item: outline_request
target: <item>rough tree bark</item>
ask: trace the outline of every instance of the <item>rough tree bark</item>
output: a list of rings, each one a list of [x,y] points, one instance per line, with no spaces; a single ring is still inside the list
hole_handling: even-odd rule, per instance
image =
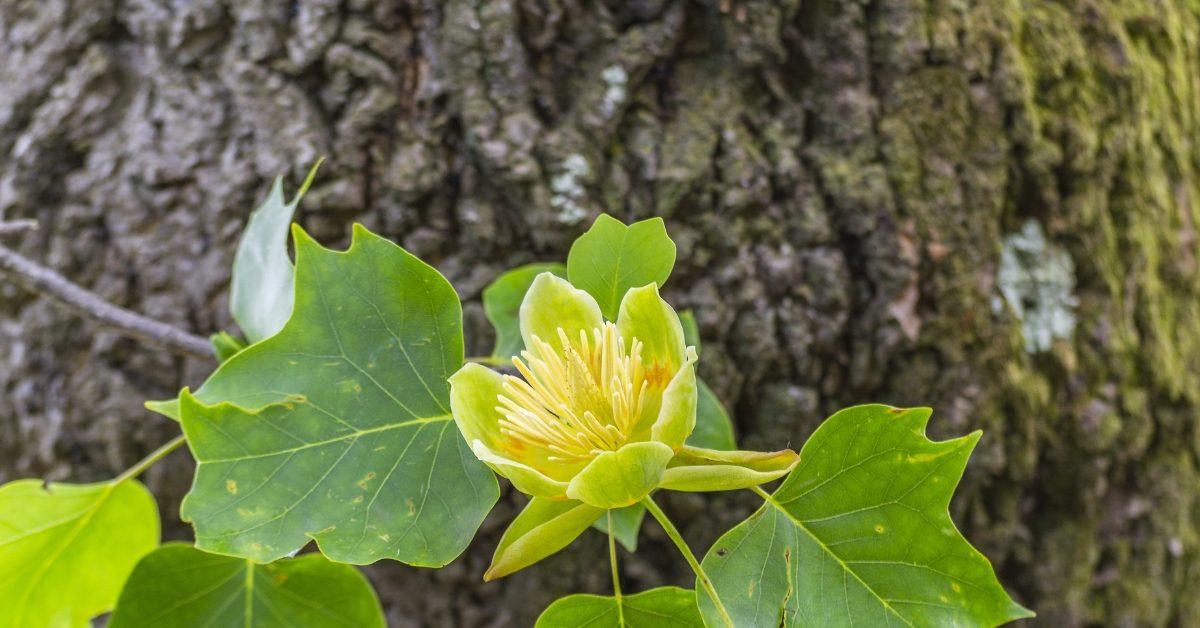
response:
[[[441,269],[461,291],[470,348],[485,352],[492,338],[478,302],[481,287],[511,264],[557,259],[600,210],[628,219],[662,215],[679,245],[679,265],[665,292],[677,306],[695,308],[705,346],[700,371],[736,413],[739,433],[749,448],[799,444],[828,412],[863,400],[935,407],[934,435],[986,430],[953,509],[965,533],[993,560],[1007,587],[1047,625],[1200,625],[1200,284],[1196,280],[1200,114],[1200,15],[1193,1],[689,0],[250,0],[5,0],[0,3],[0,210],[5,218],[37,218],[42,228],[8,243],[122,305],[200,334],[230,328],[226,289],[233,246],[248,213],[280,172],[297,180],[320,154],[329,158],[298,219],[325,243],[343,244],[352,220],[388,235]],[[121,337],[4,282],[0,299],[0,482],[29,476],[90,481],[111,475],[170,437],[174,427],[140,406],[202,380],[207,367]],[[508,495],[465,557],[441,572],[381,563],[368,569],[395,626],[523,626],[559,593],[608,589],[602,538],[591,534],[566,554],[495,584],[479,582],[495,542],[520,501]],[[667,499],[690,540],[701,549],[755,505],[749,494]],[[641,553],[627,561],[628,589],[688,581],[686,568],[648,523]],[[191,464],[181,452],[148,474],[174,538],[188,534],[176,516]]]

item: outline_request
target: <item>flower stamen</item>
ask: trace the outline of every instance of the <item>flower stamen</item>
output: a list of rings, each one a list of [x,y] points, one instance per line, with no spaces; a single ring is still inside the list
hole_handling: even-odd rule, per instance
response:
[[[603,452],[616,450],[627,442],[640,418],[644,393],[648,386],[641,357],[642,343],[634,338],[627,343],[610,322],[590,334],[581,329],[577,344],[572,344],[563,328],[557,328],[561,351],[534,335],[531,347],[512,360],[521,377],[506,375],[496,409],[503,415],[498,427],[516,446],[542,449],[552,453],[548,460],[570,462],[589,459]]]

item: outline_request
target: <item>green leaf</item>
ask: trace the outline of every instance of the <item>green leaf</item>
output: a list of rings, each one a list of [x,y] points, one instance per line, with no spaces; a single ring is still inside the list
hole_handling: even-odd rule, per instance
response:
[[[41,480],[19,480],[0,487],[0,596],[0,628],[86,627],[90,619],[111,609],[116,602],[122,585],[140,558],[159,544],[159,520],[156,502],[144,486],[133,480],[81,485],[52,483],[45,486]]]
[[[144,402],[144,407],[152,411],[168,418],[176,422],[180,422],[180,417],[179,398],[165,400],[152,400]]]
[[[519,325],[519,310],[525,295],[536,276],[543,272],[550,272],[560,277],[566,277],[566,265],[559,263],[536,263],[522,266],[503,273],[483,290],[482,297],[485,314],[496,330],[497,340],[491,356],[504,362],[519,354],[524,348]]]
[[[186,389],[181,397],[181,421],[199,468],[180,512],[194,524],[199,549],[270,563],[315,539],[324,554],[340,562],[369,563],[385,557],[420,566],[442,566],[462,552],[499,495],[495,476],[473,455],[451,419],[447,378],[463,363],[461,308],[452,286],[435,270],[397,246],[356,226],[350,250],[341,253],[324,249],[296,227],[296,309],[286,327],[276,335],[247,348],[222,365],[193,397]]]
[[[690,446],[722,450],[733,450],[737,448],[732,421],[722,404],[708,385],[697,377],[698,398],[696,427],[685,443]],[[685,309],[678,314],[683,330],[685,343],[700,352],[700,340],[698,328],[693,312]]]
[[[693,313],[691,310],[683,310],[679,312],[679,317],[683,330],[685,343],[696,348],[698,355],[701,347],[698,326]]]
[[[622,596],[619,601],[614,597],[583,594],[570,595],[555,601],[539,616],[535,628],[577,628],[584,626],[591,628],[621,627],[630,628],[694,628],[703,626],[696,604],[696,592],[675,587],[660,587],[636,594]]]
[[[686,444],[690,446],[721,450],[736,450],[736,443],[731,419],[711,389],[701,380],[697,378],[697,409],[696,426],[687,439]]]
[[[380,604],[368,581],[355,567],[332,562],[317,553],[258,566],[249,560],[208,554],[183,543],[170,543],[144,557],[129,577],[108,628],[191,628],[199,626],[217,626],[233,628],[290,628],[298,626],[309,628],[385,628],[385,622]]]
[[[897,409],[878,404],[849,408],[833,415],[814,433],[801,452],[800,463],[759,511],[718,539],[701,563],[737,626],[880,625],[938,626],[963,625],[994,625],[1033,615],[1010,599],[998,581],[988,560],[968,543],[956,529],[947,511],[950,499],[980,433],[938,443],[924,437],[930,409]],[[700,599],[701,610],[710,623],[719,620],[707,594]]]
[[[246,342],[226,332],[222,331],[209,337],[213,347],[214,353],[217,358],[218,362],[224,362],[243,349],[247,346]],[[158,404],[162,402],[149,402]]]
[[[529,566],[563,549],[591,525],[605,510],[571,500],[558,501],[534,497],[504,533],[494,554],[491,565],[484,576],[485,581],[497,579]]]
[[[663,220],[659,218],[644,220],[628,226],[606,214],[601,214],[589,230],[578,238],[569,251],[567,264],[569,281],[573,284],[593,295],[607,320],[615,320],[623,296],[629,289],[655,283],[661,287],[669,277],[675,263],[676,247],[667,234]]]
[[[616,539],[627,550],[632,553],[637,551],[639,533],[646,511],[642,504],[638,503],[627,507],[612,510],[613,527]],[[608,535],[608,517],[602,517],[593,522],[593,527],[604,534]]]
[[[251,214],[234,259],[230,297],[230,312],[252,344],[269,337],[281,330],[292,313],[294,272],[287,248],[288,228],[297,205],[310,186],[321,163],[320,159],[313,167],[297,194],[289,203],[284,200],[282,177],[276,178],[267,199]]]

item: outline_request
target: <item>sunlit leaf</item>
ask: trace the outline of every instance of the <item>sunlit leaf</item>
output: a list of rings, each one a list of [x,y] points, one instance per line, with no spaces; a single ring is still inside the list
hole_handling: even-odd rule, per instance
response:
[[[199,549],[267,562],[283,557],[314,538],[325,555],[342,562],[367,563],[386,557],[421,566],[443,566],[463,551],[499,494],[494,474],[475,458],[451,419],[447,378],[463,364],[461,308],[452,286],[435,270],[398,247],[356,225],[351,249],[343,253],[326,250],[297,228],[296,309],[287,326],[275,336],[246,348],[224,364],[194,396],[185,391],[181,398],[181,419],[198,466],[192,490],[184,500],[181,515],[194,524]]]
[[[113,608],[122,585],[140,558],[159,545],[159,517],[154,499],[142,485],[134,480],[81,485],[53,483],[45,485],[39,480],[19,480],[0,487],[0,628],[84,627],[90,619]]]
[[[566,277],[566,266],[560,263],[536,263],[522,266],[505,272],[485,288],[482,294],[482,298],[485,314],[496,330],[497,337],[492,356],[506,362],[525,348],[521,335],[518,316],[522,300],[536,276],[543,272],[550,272],[561,277]]]
[[[701,563],[737,626],[987,626],[1033,615],[1010,599],[999,583],[988,560],[963,538],[948,515],[949,502],[980,432],[940,443],[925,438],[929,409],[900,409],[868,404],[844,410],[829,418],[802,448],[800,462],[776,492],[754,515],[719,538]],[[720,621],[709,598],[703,594],[700,607],[711,625]]]
[[[554,602],[542,613],[536,623],[536,628],[606,628],[613,627],[636,628],[695,628],[703,626],[696,604],[696,592],[675,587],[662,587],[635,594],[622,596],[619,603],[616,597],[582,594],[570,595]]]
[[[355,567],[332,562],[317,553],[260,565],[248,560],[205,553],[186,544],[171,543],[142,558],[125,586],[107,628],[191,628],[202,626],[233,628],[382,628],[386,625],[379,602],[368,581]]]
[[[291,202],[284,200],[282,177],[276,178],[267,199],[250,216],[234,259],[230,297],[230,312],[251,343],[270,337],[282,329],[292,312],[294,272],[287,248],[288,230],[296,207],[311,184],[320,165],[319,160]]]
[[[606,214],[601,214],[589,230],[578,238],[570,249],[567,264],[569,280],[573,285],[590,293],[597,301],[605,318],[612,320],[616,318],[622,298],[629,289],[655,283],[661,287],[669,277],[675,264],[676,246],[667,234],[663,220],[657,217],[641,221],[628,226]]]

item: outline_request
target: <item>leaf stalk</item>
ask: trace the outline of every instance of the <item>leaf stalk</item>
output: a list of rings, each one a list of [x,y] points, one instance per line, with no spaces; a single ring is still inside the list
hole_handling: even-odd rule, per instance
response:
[[[727,628],[734,628],[734,624],[731,618],[720,599],[710,579],[703,570],[700,564],[675,527],[651,497],[648,495],[640,500],[646,508],[659,523],[667,534],[677,547],[696,575],[699,582],[713,602],[719,615]]]

